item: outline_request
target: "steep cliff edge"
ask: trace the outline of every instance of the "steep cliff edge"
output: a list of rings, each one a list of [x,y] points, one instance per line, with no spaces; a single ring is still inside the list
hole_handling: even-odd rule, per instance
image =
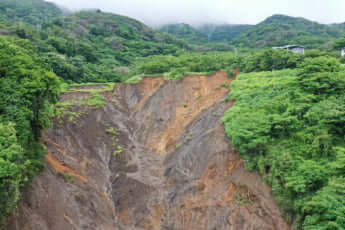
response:
[[[224,128],[220,120],[226,110],[232,103],[223,101],[229,90],[230,80],[225,72],[221,71],[212,76],[186,76],[181,80],[167,81],[162,78],[145,78],[137,84],[116,84],[113,90],[98,92],[105,97],[106,105],[90,105],[78,102],[89,100],[92,94],[86,90],[95,91],[102,89],[103,85],[75,86],[61,96],[61,101],[68,105],[62,115],[55,119],[53,127],[45,133],[44,142],[48,152],[45,158],[46,170],[36,178],[24,194],[17,215],[9,220],[8,230],[126,230],[133,229],[158,230],[162,229],[181,230],[203,229],[207,230],[272,229],[282,230],[290,228],[281,215],[268,186],[263,184],[258,174],[246,171],[224,132]]]

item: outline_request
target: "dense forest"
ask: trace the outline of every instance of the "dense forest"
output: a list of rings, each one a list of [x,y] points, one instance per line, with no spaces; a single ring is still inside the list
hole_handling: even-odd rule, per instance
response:
[[[334,39],[343,37],[345,34],[345,28],[344,24],[332,24],[330,25],[322,24],[302,18],[291,17],[284,15],[273,15],[257,25],[216,25],[208,24],[192,27],[186,24],[182,26],[173,24],[163,26],[162,30],[187,41],[202,44],[209,47],[221,49],[231,50],[231,46],[244,49],[250,47],[251,49],[264,48],[270,48],[274,46],[281,46],[289,44],[296,44],[305,46],[307,48],[316,49],[332,49],[332,44]],[[218,42],[223,42],[223,46],[215,46]],[[205,43],[205,35],[207,39]]]
[[[122,68],[134,62],[138,58],[158,54],[176,54],[184,49],[189,50],[190,48],[188,44],[167,34],[156,31],[133,19],[122,16],[102,12],[98,10],[79,12],[65,16],[61,16],[55,5],[46,3],[41,0],[36,0],[31,4],[27,4],[28,1],[22,0],[16,0],[13,4],[9,4],[5,1],[0,3],[1,9],[4,9],[5,15],[10,13],[18,8],[20,9],[13,18],[9,16],[0,21],[0,28],[3,34],[15,35],[21,38],[30,40],[45,61],[51,66],[53,71],[65,80],[69,80],[75,82],[90,82],[121,81],[121,77],[127,73],[127,68]],[[48,16],[41,18],[47,12]],[[31,25],[30,22],[35,22],[35,25]],[[31,11],[32,6],[35,10]],[[62,17],[53,17],[58,15]],[[9,18],[14,20],[5,20]]]
[[[53,3],[45,2],[41,0],[30,0],[26,1],[20,0],[1,0],[0,5],[0,20],[10,20],[10,22],[23,22],[34,25],[39,25],[43,22],[63,15],[63,11]]]
[[[184,23],[179,24],[169,24],[159,27],[160,31],[168,33],[174,36],[192,43],[201,44],[205,44],[203,45],[221,42],[229,42],[233,40],[242,33],[250,29],[253,25],[241,25],[223,24],[219,25],[215,24],[205,24],[199,25],[194,27]]]
[[[313,59],[307,58],[299,64],[297,69],[271,72],[252,73],[240,75],[232,85],[230,98],[236,100],[235,105],[225,114],[223,121],[226,127],[226,132],[239,151],[248,168],[258,170],[266,181],[272,186],[272,190],[282,209],[290,220],[297,217],[297,229],[344,229],[345,225],[345,165],[344,126],[345,102],[344,98],[345,80],[345,73],[335,58],[318,57]]]
[[[144,59],[140,59],[131,66],[131,71],[129,81],[140,78],[140,76],[147,75],[164,75],[171,78],[179,78],[185,74],[199,72],[211,74],[220,69],[226,69],[231,76],[234,69],[236,69],[240,72],[254,72],[279,70],[288,68],[291,69],[297,68],[298,64],[302,62],[306,58],[314,58],[322,56],[327,57],[337,57],[337,53],[331,52],[324,52],[317,50],[310,50],[305,53],[305,55],[297,54],[285,50],[265,49],[264,50],[248,52],[237,54],[233,52],[217,52],[195,53],[185,53],[177,56],[167,55],[156,55],[148,57]]]
[[[197,30],[195,29],[191,26],[187,24],[182,23],[180,24],[172,24],[164,25],[158,29],[160,30],[160,31],[168,33],[178,38],[183,39],[189,42],[199,44],[204,43],[208,41],[208,37]]]
[[[239,46],[245,46],[254,47],[258,46],[265,47],[279,46],[289,44],[296,44],[303,45],[308,48],[318,48],[322,47],[326,48],[334,38],[338,38],[344,36],[345,31],[343,29],[328,25],[321,24],[302,18],[296,18],[283,15],[275,15],[268,18],[262,22],[241,34],[233,42]]]
[[[13,209],[19,199],[19,190],[21,186],[26,185],[30,178],[42,169],[42,165],[41,161],[44,151],[40,143],[41,130],[50,124],[50,115],[52,111],[52,104],[57,102],[60,89],[60,79],[52,72],[48,71],[48,66],[39,56],[36,49],[27,41],[18,38],[8,37],[0,37],[0,214],[0,223],[3,223],[4,219]]]
[[[41,131],[50,126],[50,117],[54,111],[54,105],[58,100],[62,84],[97,82],[137,82],[144,76],[162,75],[171,80],[177,80],[190,73],[211,74],[221,69],[227,70],[230,79],[236,71],[241,73],[232,84],[232,89],[228,99],[236,102],[223,118],[227,133],[250,170],[258,170],[266,182],[271,185],[277,201],[289,221],[297,220],[298,229],[314,230],[333,229],[345,229],[345,148],[344,144],[345,106],[345,70],[341,63],[345,63],[345,58],[340,58],[340,49],[345,47],[345,24],[323,25],[300,18],[275,15],[256,25],[204,25],[194,28],[186,24],[165,25],[157,31],[134,19],[97,10],[66,13],[54,4],[39,0],[0,0],[0,214],[0,225],[5,222],[7,216],[13,212],[20,197],[20,189],[29,184],[30,180],[43,168],[42,157],[45,153],[40,142]],[[301,44],[308,48],[304,56],[283,50],[272,50],[271,46],[284,45],[289,43]]]
[[[165,32],[169,34],[185,41],[191,44],[194,50],[201,51],[233,51],[235,47],[231,42],[233,40],[238,36],[253,26],[249,25],[237,25],[225,24],[221,25],[211,24],[204,24],[197,26],[191,26],[187,24],[182,23],[180,24],[170,24],[164,25],[158,28],[160,31]]]

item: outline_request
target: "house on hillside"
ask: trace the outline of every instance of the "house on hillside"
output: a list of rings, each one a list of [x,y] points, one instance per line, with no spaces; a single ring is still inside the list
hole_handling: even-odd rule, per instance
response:
[[[304,54],[305,52],[305,50],[303,46],[295,45],[285,45],[287,46],[277,47],[273,47],[273,49],[283,49],[296,53]]]
[[[345,48],[342,48],[341,52],[341,56],[344,57],[345,55]]]

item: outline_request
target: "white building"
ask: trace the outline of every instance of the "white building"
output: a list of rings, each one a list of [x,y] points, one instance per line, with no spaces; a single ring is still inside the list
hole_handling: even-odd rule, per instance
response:
[[[291,52],[303,54],[305,53],[305,50],[303,46],[293,45],[285,45],[287,46],[277,47],[273,47],[273,49],[283,49],[291,51]],[[344,51],[345,53],[345,50]]]
[[[345,48],[342,48],[341,52],[341,56],[344,57],[345,55]]]

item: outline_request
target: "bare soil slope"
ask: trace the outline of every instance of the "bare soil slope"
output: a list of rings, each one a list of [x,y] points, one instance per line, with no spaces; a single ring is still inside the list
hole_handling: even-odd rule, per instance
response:
[[[220,120],[224,112],[232,104],[224,101],[229,89],[230,80],[225,72],[220,71],[213,76],[186,76],[181,80],[167,81],[162,78],[144,78],[139,84],[117,84],[113,91],[101,92],[107,101],[106,105],[78,105],[70,106],[63,116],[55,119],[53,127],[46,132],[44,141],[48,151],[45,171],[37,177],[25,193],[16,217],[11,218],[8,226],[8,230],[164,230],[220,230],[263,229],[282,230],[290,228],[281,215],[268,186],[263,184],[258,174],[246,171],[228,139],[224,134],[224,129]],[[63,95],[61,100],[65,102],[86,100],[93,95],[78,91],[77,87]],[[87,86],[87,88],[96,90],[102,85]]]

